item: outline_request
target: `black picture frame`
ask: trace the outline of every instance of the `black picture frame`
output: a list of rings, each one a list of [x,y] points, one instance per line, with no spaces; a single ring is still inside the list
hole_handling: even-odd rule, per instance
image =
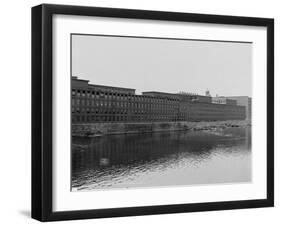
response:
[[[173,213],[203,211],[236,209],[266,207],[270,207],[274,205],[274,20],[267,18],[260,18],[214,15],[154,11],[124,9],[58,5],[43,4],[32,8],[32,218],[42,221],[48,221],[113,217]],[[136,19],[189,22],[236,25],[262,26],[267,28],[267,199],[216,202],[187,204],[173,204],[169,205],[103,209],[55,212],[52,209],[52,202],[53,198],[52,191],[52,109],[52,80],[52,19],[54,14],[90,16]]]

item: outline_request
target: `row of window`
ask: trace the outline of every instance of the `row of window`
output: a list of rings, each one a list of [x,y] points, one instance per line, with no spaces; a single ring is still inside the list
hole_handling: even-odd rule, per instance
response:
[[[215,109],[205,110],[198,110],[190,109],[189,112],[197,113],[214,114],[240,114],[246,112],[243,110],[237,110],[239,111],[235,110],[234,111],[232,110],[215,110],[217,109],[213,110]]]
[[[112,121],[116,122],[120,121],[125,122],[123,121],[127,122],[132,121],[130,122],[139,121],[176,121],[177,119],[177,117],[170,117],[161,115],[153,116],[146,116],[136,115],[132,116],[116,115],[104,116],[106,115],[73,115],[72,118],[72,122],[76,123],[81,122],[112,122]]]
[[[192,121],[197,119],[204,120],[208,120],[235,119],[244,119],[244,116],[240,115],[239,117],[229,116],[226,117],[206,115],[196,115],[196,117],[194,117],[190,115],[184,115],[176,117],[172,117],[160,115],[154,116],[148,116],[136,115],[132,116],[120,115],[82,115],[78,114],[80,115],[73,115],[72,118],[73,123],[86,122],[124,122],[145,121],[185,121],[190,120]]]
[[[119,121],[151,120],[163,119],[164,120],[172,120],[176,119],[181,120],[186,120],[199,118],[202,119],[240,119],[245,117],[245,112],[240,113],[238,112],[227,113],[223,112],[212,114],[204,112],[195,112],[181,113],[175,114],[175,112],[171,112],[170,114],[163,112],[156,112],[134,111],[130,112],[124,111],[90,111],[90,109],[82,109],[82,111],[72,108],[72,118],[73,122],[81,122],[85,119],[87,123],[87,117],[89,117],[91,121]]]
[[[173,111],[153,111],[135,110],[130,111],[124,110],[117,110],[111,111],[99,109],[81,108],[72,108],[72,113],[81,113],[104,114],[148,114],[155,115],[160,114],[169,115],[173,115],[176,113]]]
[[[77,90],[73,89],[72,92],[72,97],[92,98],[99,99],[113,99],[124,100],[129,101],[127,100],[138,101],[151,101],[154,103],[174,102],[178,101],[177,100],[170,98],[166,97],[160,98],[162,97],[157,97],[141,95],[130,94],[114,93],[109,93],[98,91],[93,91]]]
[[[174,108],[178,105],[159,104],[145,103],[140,103],[122,102],[114,102],[98,101],[82,100],[76,99],[72,99],[72,106],[87,106],[106,107],[129,107],[148,108]]]
[[[245,112],[245,108],[190,108],[187,110],[197,112],[214,112],[212,113],[219,112],[229,112],[227,113],[236,112]]]
[[[225,113],[221,112],[212,114],[204,112],[190,112],[190,115],[194,115],[195,116],[199,115],[210,116],[225,117],[239,116],[242,115],[242,116],[246,114],[244,112],[240,113],[235,112],[229,113]]]

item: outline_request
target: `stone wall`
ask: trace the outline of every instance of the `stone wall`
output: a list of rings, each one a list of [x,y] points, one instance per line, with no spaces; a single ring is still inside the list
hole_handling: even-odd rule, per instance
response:
[[[158,132],[165,131],[193,130],[206,130],[221,129],[229,127],[242,127],[251,125],[249,121],[244,121],[233,120],[229,121],[224,121],[192,122],[158,122],[136,123],[94,123],[76,124],[72,124],[72,136],[98,136],[116,134],[144,133]]]

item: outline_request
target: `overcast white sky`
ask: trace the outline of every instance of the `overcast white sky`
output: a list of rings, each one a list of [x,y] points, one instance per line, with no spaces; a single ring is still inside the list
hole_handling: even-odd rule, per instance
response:
[[[246,95],[251,97],[252,87],[252,44],[248,43],[237,43],[221,42],[177,40],[139,38],[119,37],[78,35],[72,35],[72,75],[84,79],[90,80],[90,83],[94,84],[133,88],[139,93],[146,91],[158,91],[175,93],[180,91],[193,92],[200,94],[204,94],[206,89],[210,90],[212,96],[218,95],[225,96]]]

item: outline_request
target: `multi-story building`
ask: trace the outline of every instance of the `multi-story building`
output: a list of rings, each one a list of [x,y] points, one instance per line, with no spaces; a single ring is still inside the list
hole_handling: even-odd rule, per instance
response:
[[[251,120],[252,116],[252,98],[247,96],[230,96],[226,98],[234,100],[236,101],[238,106],[245,106],[246,114],[246,120]]]
[[[140,95],[135,94],[135,89],[115,87],[89,84],[89,80],[82,80],[72,76],[72,123],[79,123],[114,122],[147,122],[170,121],[203,121],[226,120],[238,119],[241,120],[245,119],[245,106],[232,105],[228,104],[213,104],[211,96],[203,96],[192,94],[180,93],[176,94],[160,92],[144,92]]]

